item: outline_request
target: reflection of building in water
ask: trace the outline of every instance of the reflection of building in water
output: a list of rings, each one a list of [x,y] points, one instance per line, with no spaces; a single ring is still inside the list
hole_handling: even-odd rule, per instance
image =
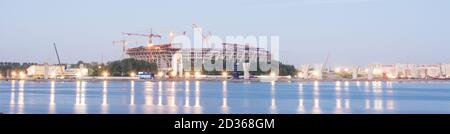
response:
[[[222,84],[222,102],[221,113],[226,114],[230,113],[229,112],[229,108],[227,100],[227,81],[223,81]]]
[[[304,105],[304,96],[303,98],[304,92],[303,83],[299,83],[298,88],[298,99],[299,97],[298,104],[298,113],[303,113],[305,112]]]
[[[145,101],[143,109],[144,113],[151,113],[153,112],[152,109],[153,104],[154,106],[153,97],[153,93],[154,83],[149,81],[146,81],[144,84],[145,88],[144,95],[145,97]]]
[[[366,110],[370,110],[371,109],[377,111],[390,110],[394,110],[395,108],[395,102],[394,102],[392,97],[393,95],[392,86],[392,82],[386,82],[386,87],[385,89],[381,88],[383,87],[383,83],[378,81],[379,82],[373,82],[372,85],[372,94],[374,98],[373,100],[367,99],[365,101],[365,106]],[[385,95],[388,97],[383,97],[383,90],[387,90],[384,92],[388,93]],[[367,94],[370,92],[366,91],[366,95]]]
[[[107,81],[103,81],[103,87],[102,96],[102,100],[101,113],[105,114],[108,113],[108,86],[107,88],[108,83]]]
[[[16,80],[12,80],[11,83],[11,93],[10,102],[10,106],[9,110],[10,108],[10,113],[14,113],[15,111],[15,86]]]
[[[349,83],[350,82],[346,81],[344,83],[344,90],[348,91],[349,89]]]
[[[130,105],[135,105],[135,81],[131,81],[130,84]]]
[[[131,81],[130,82],[130,99],[129,112],[132,114],[136,113],[135,98],[135,81],[133,80]]]
[[[52,114],[56,112],[55,109],[55,81],[51,81],[50,96],[49,109],[49,113]]]
[[[177,108],[175,100],[176,100],[176,88],[175,84],[177,84],[173,81],[172,80],[171,85],[168,89],[167,98],[168,104],[167,102],[168,108],[168,113],[177,113]]]
[[[152,92],[153,88],[153,83],[148,81],[147,81],[143,84],[145,84],[145,92],[144,90],[145,96],[145,105],[150,106],[152,106],[154,104],[153,101],[153,96]]]
[[[312,112],[314,114],[319,114],[321,113],[320,104],[320,91],[319,84],[321,84],[317,81],[314,82],[313,92],[314,100],[314,104]]]
[[[191,113],[190,106],[190,101],[189,103],[190,95],[190,81],[186,80],[188,81],[185,81],[185,100],[184,109],[184,113]]]
[[[162,85],[163,84],[162,81],[159,81],[158,84],[158,99],[157,106],[162,106],[162,88],[163,90]]]
[[[270,105],[271,112],[272,114],[276,114],[277,112],[276,104],[275,91],[275,83],[273,80],[271,83],[271,107]]]
[[[24,106],[25,108],[24,100],[25,102],[24,97],[24,86],[25,82],[24,80],[20,80],[19,83],[19,91],[18,95],[17,108],[17,113],[21,114],[24,113]]]
[[[342,104],[341,89],[341,85],[340,81],[336,81],[335,85],[335,89],[336,101],[335,113],[342,113]]]
[[[87,109],[85,101],[85,92],[86,82],[84,81],[77,81],[76,84],[76,98],[75,109],[75,113],[80,114],[85,114],[87,111]]]
[[[194,113],[198,114],[202,113],[202,108],[200,102],[200,81],[196,81],[195,84],[195,102],[194,109]]]

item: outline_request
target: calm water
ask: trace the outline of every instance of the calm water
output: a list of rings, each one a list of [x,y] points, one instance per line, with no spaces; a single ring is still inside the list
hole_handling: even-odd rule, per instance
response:
[[[0,113],[35,113],[39,114],[56,113],[74,113],[78,114],[87,113],[117,113],[121,114],[136,113],[155,114],[162,113],[195,113],[278,113],[282,114],[327,113],[450,113],[450,82],[422,82],[408,83],[386,82],[342,82],[269,82],[265,83],[261,82],[244,83],[224,82],[188,81],[172,82],[141,82],[129,81],[119,82],[115,81],[93,82],[42,82],[20,81],[0,81]]]

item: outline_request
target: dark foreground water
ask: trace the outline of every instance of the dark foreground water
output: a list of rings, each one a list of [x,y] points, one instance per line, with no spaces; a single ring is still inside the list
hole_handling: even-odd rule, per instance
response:
[[[265,83],[259,82],[246,83],[224,82],[187,81],[173,82],[169,81],[161,82],[114,81],[94,82],[42,82],[20,81],[0,81],[0,112],[13,114],[18,113],[56,113],[60,114],[67,113],[74,113],[78,114],[87,113],[117,113],[122,114],[143,113],[147,114],[186,113],[200,114],[205,113],[274,113],[287,114],[320,113],[439,113],[450,113],[450,82],[410,82],[406,83],[390,82],[342,82],[269,82]]]

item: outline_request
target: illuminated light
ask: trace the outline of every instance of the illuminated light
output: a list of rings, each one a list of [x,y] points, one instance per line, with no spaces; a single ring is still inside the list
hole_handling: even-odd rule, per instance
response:
[[[365,69],[365,72],[369,72],[369,69]]]
[[[81,77],[81,72],[77,72],[76,75],[76,77]]]
[[[305,77],[304,76],[303,73],[298,73],[298,77],[301,78]]]
[[[275,77],[276,75],[273,71],[270,75],[270,76]]]
[[[108,72],[104,71],[106,72],[103,72],[103,76],[105,77],[108,77],[109,73],[108,75]]]
[[[336,68],[335,71],[336,73],[340,73],[341,69],[340,68]]]
[[[97,67],[100,69],[103,67],[99,66]]]
[[[50,74],[50,78],[56,78],[56,73],[55,72],[51,72]]]
[[[199,72],[195,72],[195,77],[200,77],[201,73]]]
[[[222,75],[223,77],[227,77],[228,73],[227,75],[227,72],[223,72]]]
[[[190,73],[189,72],[185,72],[185,77],[190,77]]]
[[[136,73],[135,72],[131,72],[129,75],[131,76],[129,77],[135,77],[136,75]]]
[[[158,76],[161,77],[163,76],[163,73],[162,72],[158,72]]]
[[[155,45],[153,43],[149,43],[148,45],[147,43],[147,47],[151,47]],[[158,49],[158,48],[157,47],[157,49]]]
[[[395,79],[397,77],[393,76],[395,75],[389,74],[386,76],[391,79]]]
[[[24,72],[19,72],[19,77],[22,79],[24,79],[26,76]]]
[[[347,68],[344,69],[345,72],[349,72],[349,69]]]
[[[319,73],[318,71],[314,71],[313,74],[314,75],[316,76],[320,74]]]
[[[174,35],[173,31],[172,33],[171,31],[169,34],[170,37],[173,37]]]
[[[375,74],[381,74],[381,70],[377,69],[376,69],[372,72]]]
[[[174,77],[178,74],[174,71],[172,71],[171,74],[172,77]]]
[[[11,75],[13,77],[15,77],[17,75],[16,72],[12,72]]]

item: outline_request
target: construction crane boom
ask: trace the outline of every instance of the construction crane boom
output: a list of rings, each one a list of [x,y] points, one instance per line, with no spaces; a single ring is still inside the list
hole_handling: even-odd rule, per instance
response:
[[[141,36],[148,37],[149,39],[149,40],[148,44],[151,45],[153,44],[152,38],[157,37],[157,38],[161,38],[161,35],[157,34],[153,34],[152,29],[150,33],[151,34],[147,34],[133,33],[123,33],[124,35],[133,36]]]
[[[56,43],[53,44],[55,50],[58,61],[58,65],[60,66],[61,74],[62,77],[64,72],[63,71],[63,66],[62,68],[59,55],[56,45]]]

